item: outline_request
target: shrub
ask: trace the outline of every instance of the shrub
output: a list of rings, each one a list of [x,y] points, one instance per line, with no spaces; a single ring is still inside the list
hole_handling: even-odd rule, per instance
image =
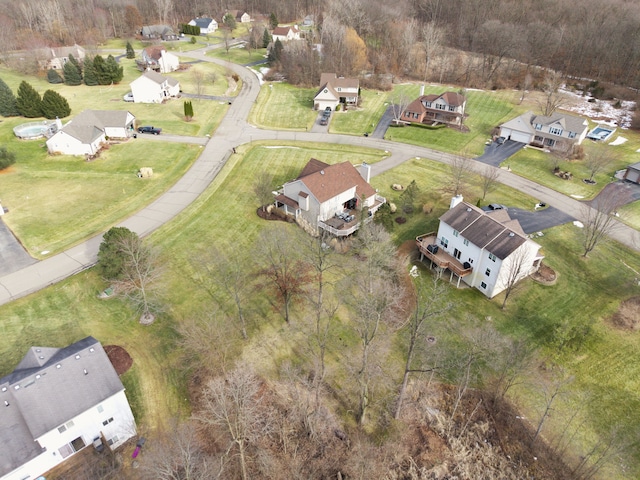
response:
[[[196,44],[197,42],[196,37],[194,36],[192,36],[190,40],[191,45],[192,44]]]
[[[135,57],[135,52],[130,42],[127,42],[126,47],[126,58],[129,59],[134,59]]]
[[[63,83],[63,80],[57,70],[53,69],[49,69],[47,73],[47,79],[49,83],[54,84],[59,84]]]
[[[58,117],[62,118],[70,115],[71,111],[70,107],[66,99],[56,92],[52,90],[48,90],[44,93],[41,104],[42,115],[49,119],[54,119]]]
[[[14,164],[15,162],[15,153],[8,151],[5,146],[0,146],[0,171]]]
[[[2,79],[0,79],[0,115],[5,117],[18,116],[19,112],[17,108],[15,95],[12,91]]]
[[[16,100],[16,105],[19,112],[22,116],[29,118],[33,118],[42,116],[42,100],[39,94],[30,84],[25,81],[22,81],[18,89],[18,94]]]

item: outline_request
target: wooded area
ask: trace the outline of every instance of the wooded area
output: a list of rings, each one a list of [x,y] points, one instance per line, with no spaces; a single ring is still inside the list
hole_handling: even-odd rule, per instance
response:
[[[317,84],[320,69],[347,75],[369,73],[459,84],[468,87],[494,88],[535,86],[545,76],[529,67],[538,66],[551,68],[569,76],[612,82],[636,88],[640,86],[640,3],[621,0],[570,2],[566,0],[543,0],[533,3],[514,0],[404,0],[380,3],[374,0],[330,0],[325,2],[257,0],[229,5],[224,2],[156,0],[28,0],[17,2],[2,0],[3,8],[0,17],[0,46],[4,53],[10,50],[73,44],[96,45],[111,37],[132,37],[144,24],[167,23],[175,27],[199,15],[212,15],[220,22],[227,8],[240,8],[268,24],[271,13],[281,22],[300,22],[306,15],[313,15],[317,29],[315,36],[308,36],[310,46],[289,46],[290,73],[302,66],[307,74],[300,83]],[[323,43],[322,65],[312,61],[317,55],[311,48],[311,43]]]

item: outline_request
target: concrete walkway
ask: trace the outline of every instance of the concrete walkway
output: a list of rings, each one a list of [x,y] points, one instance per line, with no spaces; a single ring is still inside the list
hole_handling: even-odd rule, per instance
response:
[[[378,175],[413,158],[424,158],[448,164],[456,156],[422,147],[396,143],[377,138],[305,132],[266,131],[249,125],[246,120],[260,90],[260,83],[253,72],[241,66],[206,56],[204,50],[181,52],[183,56],[221,64],[239,75],[242,79],[242,90],[233,103],[213,136],[209,139],[198,138],[197,142],[204,145],[203,152],[186,174],[162,196],[142,210],[119,224],[144,237],[179,214],[207,188],[224,165],[234,147],[257,140],[308,141],[372,147],[389,152],[390,156],[384,160],[372,165],[372,175]],[[102,233],[64,252],[0,277],[0,305],[37,291],[94,265],[102,238]],[[575,218],[580,218],[586,205],[571,198],[509,172],[501,170],[499,181],[553,207]],[[618,222],[610,236],[627,246],[640,250],[640,233],[629,227]],[[185,138],[169,135],[153,136],[138,136],[145,141],[172,140],[194,142],[194,138]],[[484,164],[472,161],[471,166],[478,173],[488,167]]]

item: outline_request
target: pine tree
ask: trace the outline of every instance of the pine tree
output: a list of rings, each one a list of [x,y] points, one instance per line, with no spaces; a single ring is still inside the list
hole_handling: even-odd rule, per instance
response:
[[[283,48],[283,46],[280,40],[281,39],[276,39],[276,40],[269,54],[269,61],[272,62],[277,62],[280,60]]]
[[[96,55],[93,59],[93,69],[95,73],[95,77],[98,85],[109,85],[111,82],[110,76],[108,72],[106,67],[104,58],[100,55]]]
[[[75,64],[69,61],[65,64],[63,68],[64,78],[64,82],[66,85],[75,86],[82,84],[82,78]]]
[[[18,94],[16,100],[16,105],[19,112],[22,116],[29,118],[33,118],[42,116],[42,110],[41,105],[42,101],[40,95],[30,84],[25,81],[22,81],[18,89]]]
[[[53,69],[49,69],[47,73],[47,79],[50,84],[59,84],[63,83],[63,80],[57,70]]]
[[[84,83],[89,86],[93,86],[98,85],[98,80],[94,65],[93,59],[86,57],[83,64],[84,70]]]
[[[80,80],[82,82],[83,73],[83,69],[82,66],[78,60],[70,53],[69,56],[69,62],[73,64],[76,68],[77,69]]]
[[[5,82],[0,78],[0,114],[4,117],[18,116],[19,112],[17,108],[15,95]]]
[[[272,12],[270,15],[269,19],[269,23],[272,30],[278,26],[278,20],[275,13]]]
[[[267,48],[271,42],[272,41],[272,37],[268,30],[268,29],[265,28],[263,33],[263,37],[262,48]]]
[[[126,58],[129,59],[134,59],[135,57],[135,52],[130,42],[127,42],[126,47]]]
[[[5,146],[0,146],[0,171],[14,164],[15,162],[15,153],[8,151]]]
[[[191,121],[194,115],[192,103],[191,101],[184,101],[184,113],[186,121]]]
[[[54,119],[57,117],[61,118],[69,116],[71,112],[69,105],[66,99],[56,92],[52,90],[46,90],[42,98],[42,114],[48,119]]]
[[[123,71],[123,67],[119,65],[115,58],[111,55],[109,55],[106,60],[104,66],[105,78],[109,79],[108,84],[112,83],[117,84],[121,82],[124,75]]]

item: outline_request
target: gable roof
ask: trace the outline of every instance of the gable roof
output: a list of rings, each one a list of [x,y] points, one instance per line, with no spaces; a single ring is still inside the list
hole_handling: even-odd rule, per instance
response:
[[[0,476],[8,473],[43,452],[34,440],[99,404],[104,400],[124,390],[123,386],[101,344],[94,337],[88,337],[64,348],[32,347],[12,373],[0,379],[0,403],[4,404],[0,414],[0,445],[12,447],[0,449]]]
[[[160,45],[154,45],[145,48],[144,51],[150,59],[151,58],[157,61],[161,59],[162,58],[162,54],[163,50],[166,54],[166,49],[164,46]]]
[[[158,35],[175,35],[172,28],[166,25],[151,25],[147,26],[143,26],[141,32],[143,36]]]
[[[533,124],[539,124],[548,126],[558,122],[565,129],[574,132],[581,132],[588,128],[588,123],[585,119],[575,116],[559,112],[555,112],[550,116],[534,115],[530,122]]]
[[[116,127],[126,127],[128,123],[128,119],[132,116],[130,112],[123,110],[85,110],[76,116],[60,130],[83,143],[88,144],[92,143],[104,134],[105,128]]]
[[[528,240],[525,235],[517,220],[511,220],[507,212],[499,214],[488,213],[466,202],[461,202],[453,208],[444,213],[440,218],[440,220],[459,232],[466,239],[478,247],[486,250],[502,260],[506,258]],[[506,218],[509,218],[505,221],[499,221]]]
[[[375,195],[376,191],[371,185],[367,183],[354,166],[348,161],[332,165],[328,165],[315,159],[311,159],[302,171],[307,170],[313,172],[306,175],[298,177],[318,201],[322,203],[354,187],[356,188],[356,194],[361,198],[367,198]],[[321,164],[326,165],[318,170],[317,167]]]
[[[449,105],[456,107],[460,107],[466,102],[466,98],[462,95],[456,92],[452,92],[448,91],[441,94],[429,94],[421,96],[409,103],[405,109],[405,111],[421,113],[425,112],[427,109],[424,102],[434,102],[441,98]]]
[[[638,162],[633,164],[632,164],[627,167],[627,169],[638,170],[640,171],[640,162]]]
[[[131,82],[132,83],[137,81],[141,78],[144,77],[150,80],[159,85],[162,85],[166,81],[170,86],[174,86],[179,83],[176,79],[169,77],[164,76],[152,70],[149,70],[144,72],[141,76]]]
[[[214,22],[217,24],[217,23],[213,18],[207,17],[199,17],[192,20],[192,22],[197,26],[201,28],[206,28],[208,29],[210,25]]]
[[[300,32],[299,28],[296,26],[278,26],[273,29],[272,35],[285,36],[287,36],[290,31],[294,33],[294,34]]]

